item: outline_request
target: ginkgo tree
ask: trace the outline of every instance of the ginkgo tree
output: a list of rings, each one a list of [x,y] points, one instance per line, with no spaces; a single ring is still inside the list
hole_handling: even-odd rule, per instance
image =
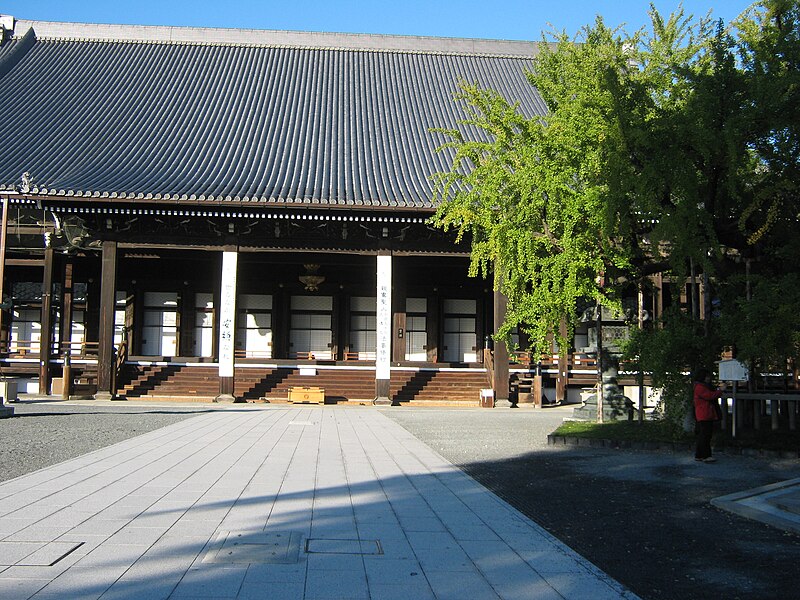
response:
[[[785,243],[798,232],[798,156],[800,152],[798,133],[800,53],[798,0],[767,0],[755,4],[730,26],[707,18],[687,17],[681,10],[665,18],[651,5],[651,26],[632,33],[606,25],[600,17],[573,37],[562,32],[545,36],[526,76],[547,107],[545,116],[524,117],[513,99],[463,81],[456,99],[465,109],[462,129],[445,131],[454,157],[449,171],[436,175],[436,224],[472,241],[470,274],[489,276],[508,299],[508,314],[498,336],[507,339],[514,326],[526,332],[534,353],[547,351],[553,337],[565,348],[579,318],[578,305],[593,302],[618,307],[622,293],[645,286],[649,275],[659,272],[671,274],[677,282],[692,270],[704,275],[706,315],[689,315],[689,329],[675,326],[676,344],[664,344],[669,327],[635,335],[633,350],[661,386],[681,380],[685,367],[708,362],[724,346],[738,346],[747,354],[764,353],[764,340],[780,347],[775,355],[788,356],[797,349],[797,336],[765,336],[776,328],[743,330],[741,322],[758,325],[759,295],[787,286],[786,299],[797,296],[798,260],[786,257]],[[788,313],[786,305],[774,298],[763,309]],[[787,323],[788,330],[800,331],[798,318]],[[672,346],[668,357],[657,349]]]

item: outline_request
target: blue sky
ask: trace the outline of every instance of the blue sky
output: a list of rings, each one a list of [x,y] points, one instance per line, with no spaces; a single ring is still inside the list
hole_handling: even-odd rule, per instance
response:
[[[649,2],[644,0],[526,0],[403,0],[391,2],[352,0],[280,0],[212,2],[208,0],[142,0],[136,1],[82,0],[4,0],[0,6],[0,12],[25,19],[82,22],[297,30],[531,40],[540,40],[542,31],[550,29],[549,25],[572,34],[600,13],[609,25],[625,24],[632,30],[646,23]],[[683,0],[685,12],[699,16],[711,10],[714,16],[729,21],[751,4],[750,0]],[[679,5],[679,0],[655,0],[656,7],[663,13],[669,13]]]

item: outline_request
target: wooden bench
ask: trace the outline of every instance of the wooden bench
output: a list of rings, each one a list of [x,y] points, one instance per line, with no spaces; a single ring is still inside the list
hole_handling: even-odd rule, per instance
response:
[[[304,387],[297,386],[289,388],[288,398],[291,403],[311,403],[324,404],[324,389],[319,387]]]

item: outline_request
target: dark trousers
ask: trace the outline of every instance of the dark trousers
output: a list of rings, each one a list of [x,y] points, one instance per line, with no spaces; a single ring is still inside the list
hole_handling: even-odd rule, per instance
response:
[[[702,459],[710,457],[712,455],[711,446],[711,441],[713,432],[714,422],[712,421],[698,421],[696,424],[696,449],[695,458]]]

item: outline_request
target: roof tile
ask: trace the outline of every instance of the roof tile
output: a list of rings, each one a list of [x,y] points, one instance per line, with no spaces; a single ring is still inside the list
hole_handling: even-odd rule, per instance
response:
[[[545,113],[544,103],[524,77],[529,58],[419,50],[274,46],[219,42],[215,44],[113,41],[27,40],[27,46],[0,80],[0,106],[4,106],[4,150],[0,157],[0,189],[11,189],[27,170],[40,190],[59,190],[66,195],[123,198],[216,200],[368,206],[431,207],[432,174],[449,168],[452,152],[436,152],[444,137],[431,128],[455,128],[473,137],[481,134],[460,124],[464,112],[452,99],[461,79],[489,87],[520,103],[520,109],[527,117]],[[399,46],[387,37],[382,42]],[[348,35],[336,39],[347,43]]]

